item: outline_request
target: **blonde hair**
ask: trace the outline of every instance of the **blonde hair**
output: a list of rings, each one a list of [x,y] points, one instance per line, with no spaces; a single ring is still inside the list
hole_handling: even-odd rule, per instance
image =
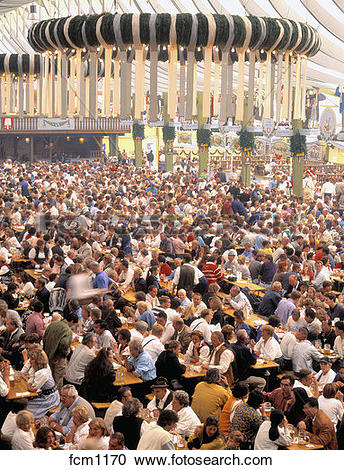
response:
[[[274,333],[274,328],[270,325],[263,325],[261,328],[262,333],[264,331],[271,337],[273,337]]]
[[[86,405],[78,405],[80,406],[76,406],[72,411],[73,418],[75,418],[82,424],[88,421],[89,419],[89,411]]]
[[[16,424],[18,428],[22,429],[22,426],[27,424],[29,423],[33,423],[34,421],[34,417],[33,413],[32,413],[27,410],[22,410],[18,412],[16,418]]]
[[[36,350],[30,351],[30,362],[35,361],[37,368],[37,370],[40,370],[47,367],[48,363],[48,359],[46,353],[43,351],[39,349],[34,349]]]
[[[90,425],[92,424],[96,426],[102,430],[102,434],[103,436],[107,436],[109,434],[104,420],[103,418],[98,417],[93,419],[92,419],[89,424]]]
[[[140,308],[145,308],[146,311],[148,308],[148,303],[144,301],[138,301],[136,305],[137,309]]]

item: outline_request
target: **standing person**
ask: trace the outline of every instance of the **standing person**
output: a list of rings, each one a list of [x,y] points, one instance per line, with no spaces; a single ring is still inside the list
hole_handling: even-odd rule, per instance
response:
[[[73,384],[76,388],[78,390],[83,380],[86,368],[90,361],[95,358],[94,348],[97,343],[97,339],[95,333],[85,333],[83,337],[82,344],[75,349],[69,361],[68,366],[66,372],[66,382]]]
[[[49,364],[58,390],[62,388],[67,366],[67,357],[69,353],[73,337],[71,326],[78,324],[78,316],[74,313],[70,313],[65,316],[67,318],[52,322],[47,328],[43,337],[43,346],[49,360]]]
[[[198,276],[194,267],[190,264],[191,260],[191,256],[188,252],[183,255],[183,264],[177,268],[176,267],[174,278],[173,277],[174,292],[183,289],[187,292],[188,297],[191,298],[191,294],[194,288],[199,282]]]

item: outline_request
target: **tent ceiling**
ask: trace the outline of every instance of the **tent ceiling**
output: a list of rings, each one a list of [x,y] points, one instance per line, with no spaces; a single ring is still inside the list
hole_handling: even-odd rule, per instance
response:
[[[344,20],[344,0],[327,0],[326,6],[322,6],[321,0],[230,0],[166,0],[43,0],[37,3],[37,20],[54,17],[82,14],[99,13],[103,11],[164,13],[162,12],[176,13],[180,12],[225,13],[244,15],[249,14],[264,16],[284,17],[308,23],[316,28],[322,37],[322,46],[320,52],[309,61],[308,72],[308,78],[313,85],[334,87],[344,82],[344,31],[342,27]],[[24,0],[0,0],[0,53],[29,53],[33,52],[26,39],[27,31],[32,22],[29,18],[29,5],[36,2]],[[167,68],[164,63],[161,67],[161,76],[163,87],[167,86]],[[200,66],[200,72],[204,69]]]

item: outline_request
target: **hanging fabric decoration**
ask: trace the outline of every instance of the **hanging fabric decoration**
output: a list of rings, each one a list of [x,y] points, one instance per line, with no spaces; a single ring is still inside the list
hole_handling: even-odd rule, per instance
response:
[[[81,101],[82,97],[82,89],[84,89],[84,75],[83,70],[82,53],[81,49],[77,49],[76,56],[76,90],[77,114],[79,114],[82,118],[84,115],[84,101],[85,100]]]
[[[40,67],[38,79],[37,88],[37,99],[38,103],[37,106],[38,110],[38,114],[40,117],[43,113],[42,103],[43,101],[43,79],[44,61],[43,56],[41,56],[40,59]]]
[[[96,23],[96,36],[99,43],[103,47],[104,51],[104,72],[102,95],[102,105],[103,113],[105,117],[110,117],[110,105],[111,81],[112,59],[112,45],[108,45],[104,39],[101,32],[102,24],[104,17],[102,14],[98,19]]]
[[[189,44],[187,50],[187,82],[186,103],[186,107],[185,120],[191,120],[193,115],[194,99],[194,87],[195,85],[194,80],[195,70],[194,66],[195,62],[195,50],[197,41],[197,37],[198,21],[196,15],[192,15],[192,23],[190,39]]]
[[[156,36],[156,22],[157,14],[151,14],[149,24],[149,40],[150,62],[150,107],[149,118],[151,122],[157,121],[158,115],[158,104],[157,97],[158,99],[157,81],[158,59],[158,52]]]
[[[171,15],[171,21],[169,37],[169,48],[168,71],[168,98],[167,105],[169,117],[172,121],[176,118],[177,98],[177,70],[178,48],[177,43],[176,20],[176,15]]]
[[[76,92],[75,94],[76,89],[75,82],[76,64],[76,60],[77,60],[75,56],[72,56],[69,61],[70,65],[70,71],[68,83],[69,98],[68,103],[68,115],[69,117],[73,117],[75,112],[75,102]]]
[[[221,78],[221,90],[220,113],[220,123],[226,123],[229,116],[228,112],[228,108],[232,109],[231,108],[232,100],[232,90],[229,98],[228,94],[228,88],[232,89],[232,83],[228,83],[231,81],[230,75],[230,66],[232,69],[232,61],[230,53],[234,38],[234,21],[232,15],[226,13],[226,17],[228,24],[228,38],[226,44],[222,48]]]
[[[118,49],[117,47],[115,56],[113,62],[113,112],[114,116],[118,116],[120,113],[120,65],[119,60],[120,56],[119,47]]]
[[[34,94],[34,56],[30,54],[29,59],[29,74],[28,78],[29,96],[29,109],[28,111],[31,116],[35,115],[34,114],[35,109]]]
[[[214,84],[213,105],[213,116],[216,117],[218,116],[218,108],[219,96],[220,74],[220,64],[219,51],[218,47],[213,48],[214,54]]]
[[[116,43],[120,49],[120,118],[124,119],[130,116],[130,107],[131,103],[128,99],[128,94],[132,95],[131,94],[131,75],[129,75],[129,68],[127,60],[127,50],[125,45],[122,39],[121,27],[120,25],[121,15],[117,14],[114,15],[113,26]],[[129,87],[129,93],[127,92]]]
[[[61,116],[61,100],[62,78],[62,73],[61,66],[62,66],[61,62],[62,56],[61,51],[58,51],[56,55],[55,54],[56,64],[56,80],[55,101],[55,108],[56,116]]]
[[[280,42],[284,34],[284,27],[280,21],[276,20],[276,24],[279,28],[279,34],[276,40],[271,47],[267,52],[266,67],[266,75],[265,90],[264,109],[263,118],[273,118],[273,113],[271,112],[273,108],[273,102],[272,97],[274,90],[275,85],[271,78],[272,65],[272,61],[271,54],[276,48]]]
[[[282,105],[281,116],[281,120],[288,120],[289,118],[289,83],[290,69],[291,53],[292,52],[288,51],[285,53],[284,60],[284,75],[283,92]]]
[[[276,102],[276,122],[280,123],[281,113],[281,101],[282,87],[283,59],[283,53],[278,53],[277,56],[277,81]]]
[[[204,49],[204,66],[203,89],[203,118],[209,119],[211,114],[210,112],[211,102],[210,90],[211,82],[212,62],[213,46],[215,41],[216,25],[215,20],[213,15],[207,15],[208,27],[208,37],[207,44]]]
[[[306,101],[306,84],[307,64],[307,57],[302,57],[301,62],[302,71],[301,69],[302,82],[301,87],[302,85],[301,98],[301,115],[300,117],[302,121],[306,121],[306,110],[305,112],[306,105],[305,107]]]
[[[132,26],[133,42],[135,50],[135,99],[134,120],[142,119],[142,115],[144,111],[145,99],[144,91],[145,79],[145,66],[143,45],[140,38],[140,14],[132,14]]]
[[[179,96],[180,94],[179,103],[179,117],[183,119],[185,115],[185,93],[186,77],[186,73],[184,55],[184,49],[181,45],[180,50],[180,64],[179,85]]]
[[[252,31],[252,25],[249,19],[245,17],[240,18],[243,20],[246,32],[244,41],[242,47],[237,48],[238,56],[238,79],[237,98],[235,119],[237,124],[242,123],[244,119],[244,81],[245,77],[244,73],[245,69],[245,54],[251,39]]]
[[[293,118],[293,119],[297,120],[301,118],[301,104],[300,100],[301,96],[301,57],[298,55],[296,59],[296,68],[295,85],[294,106],[293,111],[294,109]]]
[[[6,84],[6,113],[9,114],[11,113],[11,87],[12,83],[11,74],[9,68],[9,60],[10,56],[11,55],[7,54],[5,56],[4,65]]]
[[[257,104],[257,99],[255,85],[255,80],[256,60],[260,61],[260,56],[257,60],[257,52],[262,44],[266,37],[266,23],[262,18],[258,18],[260,31],[260,35],[257,41],[252,44],[249,54],[249,72],[248,95],[248,121],[254,120],[254,107],[255,101]]]
[[[23,62],[23,56],[18,56],[18,82],[17,95],[18,107],[17,105],[18,113],[19,117],[22,118],[23,116],[23,65],[22,60]]]

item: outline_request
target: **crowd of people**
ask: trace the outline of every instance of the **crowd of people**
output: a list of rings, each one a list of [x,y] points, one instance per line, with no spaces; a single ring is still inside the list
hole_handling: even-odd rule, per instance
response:
[[[0,174],[0,414],[1,448],[24,449],[255,449],[259,450],[287,448],[297,440],[326,449],[344,448],[344,312],[341,277],[344,271],[344,222],[334,193],[327,193],[315,184],[312,196],[305,202],[285,192],[283,179],[272,187],[253,184],[247,189],[238,183],[224,183],[217,174],[207,180],[198,176],[187,162],[172,174],[134,166],[122,157],[118,162],[34,163],[5,162]],[[24,380],[31,395],[7,398],[16,380]],[[117,384],[124,367],[138,383]]]

